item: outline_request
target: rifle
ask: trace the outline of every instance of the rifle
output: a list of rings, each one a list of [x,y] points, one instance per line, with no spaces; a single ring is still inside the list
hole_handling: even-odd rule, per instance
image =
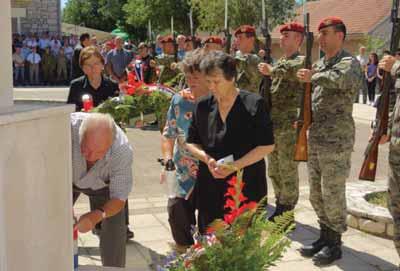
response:
[[[264,64],[265,63],[272,64],[271,49],[271,36],[268,29],[268,20],[265,15],[265,13],[264,0],[263,1],[263,14],[261,30],[264,38],[265,40],[265,48],[264,46],[265,55],[263,59]],[[272,105],[271,102],[271,97],[270,91],[272,83],[272,80],[270,76],[266,76],[264,75],[260,84],[259,89],[259,94],[264,98],[266,105],[267,111],[270,111]]]
[[[299,118],[297,122],[297,137],[295,149],[295,154],[294,161],[308,161],[307,135],[307,131],[310,126],[312,122],[311,97],[312,84],[308,82],[304,84],[304,93],[301,100],[301,105],[302,105]],[[304,15],[305,25],[306,47],[305,68],[310,70],[312,67],[312,51],[314,39],[313,33],[310,30],[310,14],[308,13]]]
[[[384,72],[382,85],[381,86],[381,102],[378,108],[377,126],[373,133],[373,135],[368,145],[365,153],[366,155],[359,174],[359,179],[369,181],[375,181],[376,171],[377,167],[378,153],[379,143],[382,136],[387,135],[387,131],[389,115],[389,105],[390,89],[392,85],[392,78],[390,72]],[[395,55],[399,43],[400,37],[400,21],[398,17],[398,12],[399,4],[400,0],[393,0],[393,3],[391,15],[391,20],[393,25],[391,37],[390,49],[391,55]]]

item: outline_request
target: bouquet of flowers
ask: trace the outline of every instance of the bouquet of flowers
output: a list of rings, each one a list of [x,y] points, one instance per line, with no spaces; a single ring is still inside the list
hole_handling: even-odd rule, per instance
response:
[[[91,111],[93,112],[106,113],[110,114],[121,127],[124,127],[128,125],[131,119],[140,117],[141,126],[143,124],[143,114],[154,114],[157,121],[158,119],[160,129],[162,129],[165,122],[166,114],[168,110],[171,98],[175,93],[173,89],[159,84],[147,84],[142,81],[137,79],[134,72],[130,71],[128,74],[128,81],[120,84],[120,91],[124,94],[119,97],[110,98]]]
[[[250,271],[267,270],[269,266],[273,265],[276,260],[280,258],[285,249],[290,245],[290,240],[285,236],[293,229],[292,220],[292,214],[289,212],[271,222],[267,220],[266,207],[267,197],[263,198],[258,204],[254,202],[248,202],[247,198],[242,194],[244,183],[242,177],[242,171],[238,171],[237,176],[232,177],[229,182],[229,187],[226,194],[226,201],[225,208],[229,209],[229,213],[225,215],[223,220],[217,220],[212,223],[208,229],[206,235],[201,236],[196,229],[194,234],[196,242],[193,246],[189,248],[185,254],[181,255],[177,255],[173,253],[167,257],[167,263],[163,266],[158,266],[158,271],[215,271],[219,270],[242,271],[246,270]]]

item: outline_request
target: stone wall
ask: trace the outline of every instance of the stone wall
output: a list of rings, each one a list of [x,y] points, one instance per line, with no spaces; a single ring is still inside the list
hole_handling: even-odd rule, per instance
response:
[[[60,0],[11,0],[12,8],[26,8],[26,17],[21,19],[21,32],[25,33],[34,32],[38,33],[48,31],[52,33],[60,33],[61,27],[61,7]],[[13,32],[17,32],[14,25]]]

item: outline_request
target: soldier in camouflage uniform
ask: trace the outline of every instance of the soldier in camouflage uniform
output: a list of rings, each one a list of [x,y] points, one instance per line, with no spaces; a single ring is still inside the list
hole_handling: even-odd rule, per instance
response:
[[[163,84],[168,82],[175,78],[180,72],[179,71],[176,64],[175,59],[175,53],[174,40],[172,36],[166,36],[161,40],[163,53],[162,54],[157,56],[155,60],[160,70],[159,77],[159,83]]]
[[[310,201],[318,216],[321,229],[320,238],[309,246],[304,246],[300,251],[303,256],[312,257],[315,264],[321,266],[329,264],[342,257],[341,243],[342,233],[346,231],[346,201],[345,192],[346,180],[349,175],[351,159],[355,136],[355,126],[352,114],[354,98],[361,86],[363,78],[360,65],[355,57],[343,50],[343,43],[346,36],[346,27],[342,20],[336,17],[330,17],[323,20],[318,27],[320,48],[326,55],[313,65],[313,70],[301,69],[297,75],[301,81],[313,83],[312,104],[312,124],[309,130],[309,147],[308,168],[310,188]]]
[[[218,36],[210,36],[204,40],[204,47],[206,51],[214,51],[212,50],[222,51],[223,49],[223,43],[222,39]]]
[[[300,97],[304,89],[303,83],[300,83],[296,75],[298,70],[304,68],[304,63],[305,57],[300,55],[299,50],[304,38],[304,26],[298,23],[290,23],[280,27],[280,44],[281,48],[284,52],[284,56],[280,59],[272,66],[266,63],[259,63],[259,71],[264,75],[272,77],[271,102],[272,100],[271,115],[274,126],[275,149],[268,157],[268,173],[273,185],[276,199],[276,210],[270,218],[271,222],[276,217],[287,211],[293,210],[298,201],[299,193],[298,163],[294,161],[294,153],[296,141],[296,131],[294,124],[298,117],[298,113]]]
[[[396,60],[395,57],[388,55],[381,60],[379,64],[379,68],[388,72],[391,72],[392,76],[397,80],[395,82],[396,96],[390,96],[389,110],[390,114],[388,125],[387,137],[386,135],[382,137],[380,143],[383,144],[390,141],[389,152],[389,167],[388,190],[389,195],[388,200],[388,206],[394,222],[394,240],[395,248],[400,256],[400,94],[400,60]]]
[[[234,34],[236,38],[239,50],[236,54],[237,65],[238,70],[237,85],[239,89],[242,89],[256,93],[258,93],[260,84],[262,79],[262,75],[258,70],[258,65],[261,61],[261,58],[257,55],[252,53],[254,50],[254,46],[256,38],[255,31],[255,27],[247,25],[243,25],[236,30]]]

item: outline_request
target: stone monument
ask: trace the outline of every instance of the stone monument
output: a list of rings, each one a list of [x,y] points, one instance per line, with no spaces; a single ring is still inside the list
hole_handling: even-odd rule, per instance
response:
[[[9,0],[0,1],[0,31],[3,37],[2,47],[0,51],[0,57],[2,66],[0,76],[0,271],[42,271],[46,270],[69,271],[73,270],[72,211],[71,139],[70,130],[70,113],[74,110],[74,106],[68,105],[21,102],[14,104],[13,100],[11,46],[11,4]]]

